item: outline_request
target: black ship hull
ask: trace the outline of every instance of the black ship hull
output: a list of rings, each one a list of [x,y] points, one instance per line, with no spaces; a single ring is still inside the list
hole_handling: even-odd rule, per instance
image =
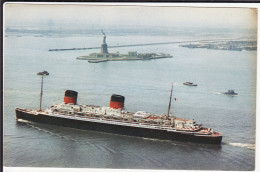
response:
[[[222,136],[199,135],[193,134],[195,133],[176,132],[164,130],[149,128],[136,127],[132,126],[119,125],[89,121],[85,121],[81,120],[64,118],[57,116],[53,115],[53,116],[42,114],[35,115],[30,113],[25,112],[19,109],[16,109],[16,119],[21,119],[30,121],[34,122],[50,124],[79,129],[89,130],[103,132],[118,134],[122,135],[149,138],[165,140],[172,140],[190,142],[204,143],[213,144],[220,144],[222,140]]]

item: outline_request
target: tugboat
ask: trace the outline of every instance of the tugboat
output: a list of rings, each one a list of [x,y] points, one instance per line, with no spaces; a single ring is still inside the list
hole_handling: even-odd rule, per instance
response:
[[[46,71],[42,71],[44,72],[38,72],[37,75],[45,75],[45,76],[50,74]]]
[[[229,91],[222,93],[224,94],[234,96],[234,95],[238,95],[238,93],[235,93],[234,90],[227,90]]]
[[[191,82],[186,82],[184,83],[183,84],[183,85],[192,86],[196,86],[198,85]]]
[[[21,119],[34,122],[50,124],[73,128],[97,131],[138,137],[161,139],[162,140],[174,140],[188,142],[193,142],[213,144],[221,144],[222,138],[222,134],[210,128],[206,128],[197,123],[193,120],[179,118],[170,114],[170,110],[172,97],[172,88],[171,91],[167,115],[156,115],[143,111],[129,112],[124,108],[125,97],[120,95],[112,94],[109,107],[104,107],[92,105],[83,105],[77,104],[77,100],[78,92],[71,90],[66,90],[63,103],[53,105],[45,110],[41,110],[41,101],[40,104],[40,109],[31,109],[15,108],[16,116],[17,121]],[[41,88],[41,98],[42,96],[42,86]]]

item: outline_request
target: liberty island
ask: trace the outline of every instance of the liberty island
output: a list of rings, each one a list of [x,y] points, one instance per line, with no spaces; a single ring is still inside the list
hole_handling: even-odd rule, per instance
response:
[[[148,60],[165,58],[169,58],[174,57],[169,54],[159,53],[137,53],[137,51],[129,51],[128,54],[119,54],[119,52],[113,53],[109,53],[108,50],[106,40],[106,36],[104,32],[102,30],[103,38],[103,42],[100,49],[102,51],[99,53],[92,53],[86,56],[80,56],[75,59],[82,60],[88,60],[88,62],[93,63],[105,62],[110,61],[120,61],[139,60]]]

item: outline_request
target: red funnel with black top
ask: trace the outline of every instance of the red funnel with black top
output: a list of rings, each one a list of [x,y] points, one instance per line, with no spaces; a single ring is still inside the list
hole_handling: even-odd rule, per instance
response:
[[[65,104],[72,103],[75,105],[76,103],[77,105],[77,97],[78,93],[76,91],[70,90],[66,90],[65,93],[64,100]]]
[[[120,95],[113,94],[111,97],[110,106],[111,108],[118,109],[123,109],[124,107],[124,103],[125,97]]]

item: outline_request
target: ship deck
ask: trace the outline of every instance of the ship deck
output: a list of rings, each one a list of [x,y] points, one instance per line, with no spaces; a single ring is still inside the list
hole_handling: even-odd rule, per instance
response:
[[[124,120],[111,119],[102,117],[95,114],[91,113],[84,113],[87,115],[92,115],[92,116],[82,116],[84,115],[70,114],[61,113],[53,112],[55,113],[50,113],[43,111],[35,110],[31,109],[27,109],[15,108],[18,110],[35,115],[40,115],[38,114],[44,115],[62,118],[91,122],[109,124],[114,125],[127,126],[131,127],[144,128],[158,130],[164,130],[168,132],[182,133],[195,135],[200,136],[206,136],[217,137],[222,136],[222,134],[217,132],[211,132],[206,128],[201,128],[194,130],[186,130],[178,128],[175,128],[170,125],[160,124],[154,124],[141,122],[137,122]],[[98,116],[93,116],[94,114]]]

